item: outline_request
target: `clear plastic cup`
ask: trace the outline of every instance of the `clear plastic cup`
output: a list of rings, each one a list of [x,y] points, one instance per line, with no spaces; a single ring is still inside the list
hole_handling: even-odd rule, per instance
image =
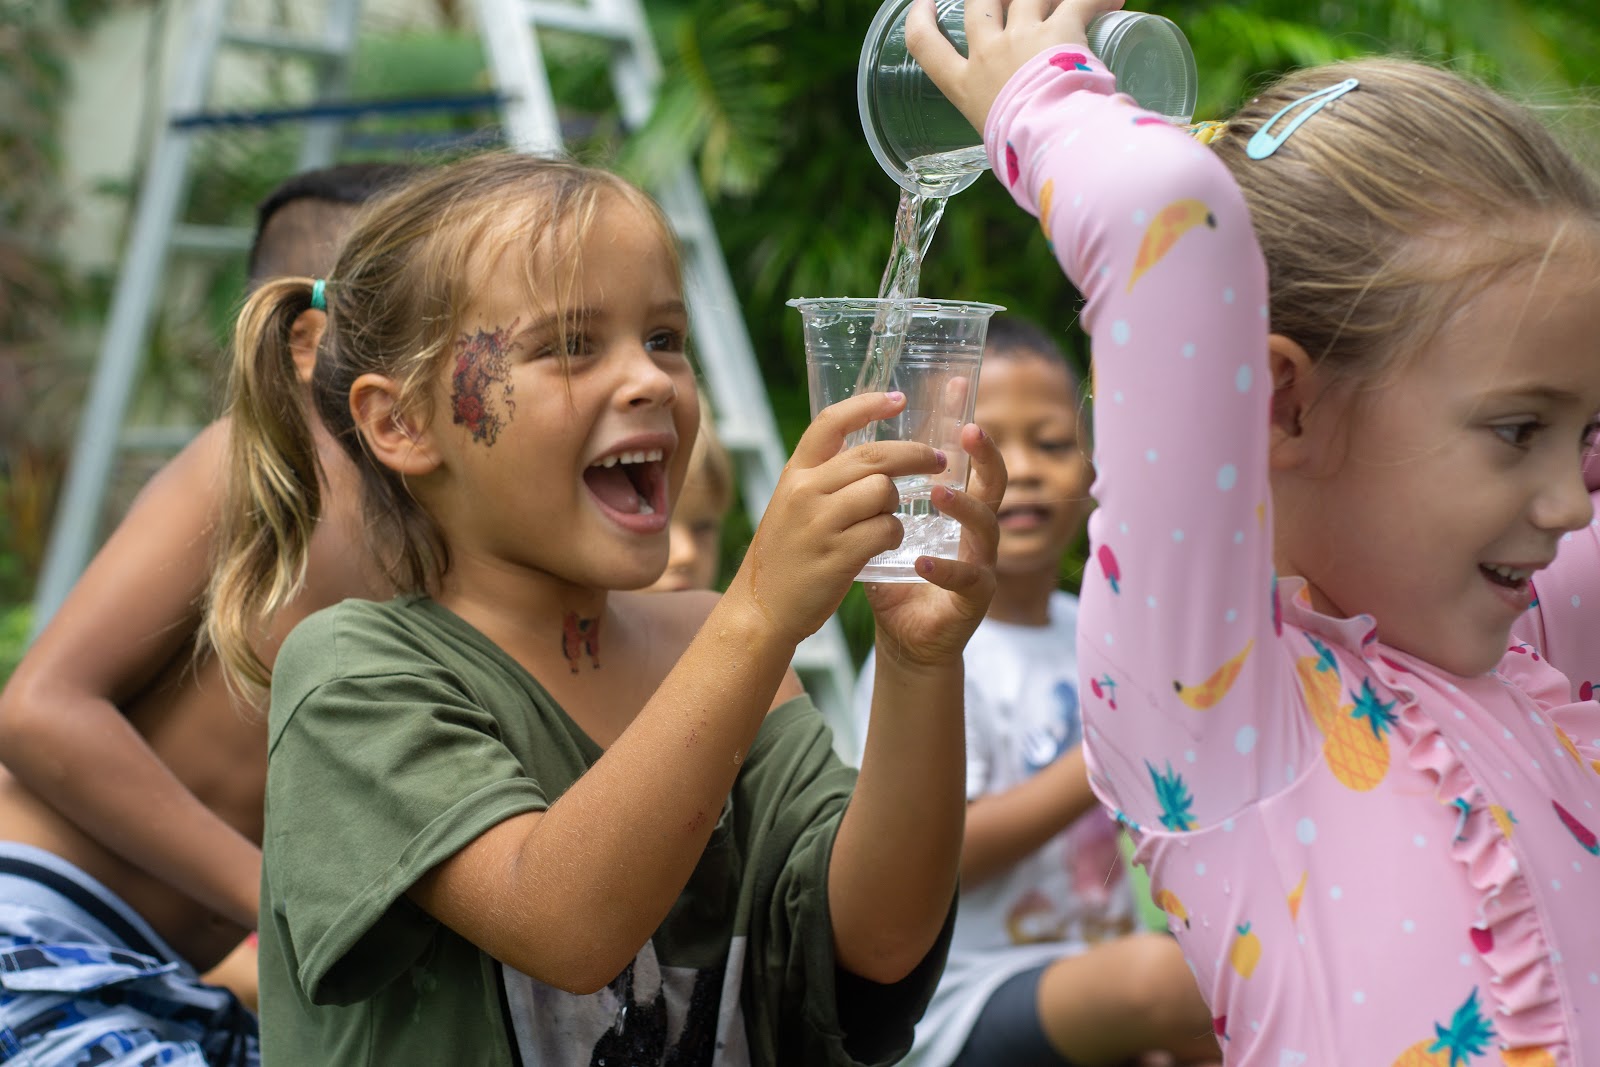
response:
[[[895,479],[901,502],[896,514],[906,530],[902,545],[869,561],[856,580],[868,582],[909,582],[922,580],[913,567],[919,555],[956,558],[963,528],[931,506],[933,487],[965,488],[969,459],[960,444],[960,430],[973,419],[980,366],[990,316],[1003,308],[993,304],[965,301],[816,298],[788,301],[802,316],[812,416],[855,393],[864,366],[881,358],[882,337],[874,332],[892,306],[904,309],[905,341],[891,367],[886,389],[904,392],[908,404],[899,416],[873,423],[862,440],[911,440],[942,450],[950,464],[942,474]]]
[[[886,0],[868,28],[858,68],[858,107],[868,143],[883,169],[904,188],[925,195],[950,195],[970,185],[988,167],[979,133],[940,92],[905,47],[905,17],[912,0]],[[1181,125],[1191,121],[1197,97],[1197,70],[1192,50],[1182,31],[1168,19],[1149,13],[1115,11],[1098,16],[1088,27],[1087,46],[1116,76],[1118,87],[1145,108]],[[935,0],[939,26],[963,55],[968,51],[964,26],[964,0]],[[931,172],[937,176],[933,183],[917,177]]]

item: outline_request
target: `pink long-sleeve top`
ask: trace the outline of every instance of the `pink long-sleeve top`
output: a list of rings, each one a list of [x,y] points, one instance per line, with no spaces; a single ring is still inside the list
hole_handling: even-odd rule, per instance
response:
[[[1008,83],[987,120],[986,144],[996,173],[1043,226],[1066,273],[1087,299],[1082,321],[1093,341],[1097,482],[1078,638],[1092,779],[1099,796],[1125,822],[1210,1006],[1230,1066],[1600,1065],[1600,704],[1567,705],[1566,679],[1521,648],[1483,677],[1457,677],[1377,641],[1371,617],[1331,618],[1311,610],[1299,579],[1274,580],[1267,462],[1269,399],[1266,269],[1239,189],[1209,149],[1117,94],[1105,68],[1081,48],[1058,48],[1031,61]]]
[[[1600,700],[1600,510],[1586,528],[1563,535],[1554,563],[1534,576],[1535,604],[1514,626],[1513,634],[1539,651],[1569,678],[1573,700]],[[1584,470],[1592,502],[1600,509],[1600,450],[1589,452]]]

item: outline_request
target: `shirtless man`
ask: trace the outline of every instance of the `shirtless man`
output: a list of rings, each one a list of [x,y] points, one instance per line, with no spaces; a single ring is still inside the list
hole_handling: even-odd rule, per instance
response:
[[[196,647],[218,513],[225,485],[228,427],[219,421],[206,429],[148,483],[0,694],[0,955],[0,1060],[20,1046],[36,1065],[100,1062],[99,1053],[199,1052],[210,1065],[256,1063],[255,1021],[230,992],[202,984],[196,975],[216,965],[254,929],[258,907],[266,756],[265,711],[230,694],[216,659]],[[394,165],[355,164],[297,175],[261,204],[250,262],[251,287],[278,275],[326,276],[358,206],[410,172]],[[313,418],[330,507],[313,540],[305,591],[276,618],[260,652],[269,665],[279,642],[304,616],[348,597],[384,598],[391,592],[370,560],[356,515],[354,474],[340,448]],[[294,324],[296,375],[307,384],[325,316],[309,309]],[[253,1000],[253,953],[245,952],[241,986]]]

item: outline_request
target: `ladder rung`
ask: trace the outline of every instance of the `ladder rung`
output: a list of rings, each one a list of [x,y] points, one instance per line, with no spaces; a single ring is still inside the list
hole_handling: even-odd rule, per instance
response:
[[[192,130],[201,128],[270,126],[284,123],[328,119],[353,119],[389,114],[407,115],[434,112],[461,114],[492,108],[507,102],[509,98],[497,93],[474,93],[470,94],[412,98],[338,101],[330,100],[292,107],[185,114],[172,117],[169,121],[173,130]]]
[[[263,51],[317,58],[339,59],[346,55],[346,49],[342,46],[317,39],[264,30],[229,29],[222,37],[223,44]]]
[[[138,426],[126,427],[121,436],[121,444],[124,450],[149,452],[178,451],[188,444],[200,432],[198,427],[184,425],[165,426]]]
[[[635,30],[628,21],[607,17],[587,8],[537,0],[529,0],[523,6],[531,23],[540,28],[552,29],[624,44],[633,40]]]
[[[180,224],[173,227],[171,241],[173,247],[185,251],[230,254],[249,250],[253,240],[252,233],[248,228],[187,224]]]

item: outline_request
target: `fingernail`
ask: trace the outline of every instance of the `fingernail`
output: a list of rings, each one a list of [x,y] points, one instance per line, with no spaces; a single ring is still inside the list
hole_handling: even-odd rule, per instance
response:
[[[981,426],[977,428],[978,439],[983,442],[989,438],[985,430]]]
[[[931,575],[934,569],[934,561],[928,557],[921,557],[916,564],[916,569],[925,575]]]
[[[935,487],[935,491],[938,496],[939,502],[943,503],[947,503],[953,499],[954,493],[952,489],[947,486],[940,485]]]
[[[935,450],[935,457],[939,465],[940,470],[942,471],[948,468],[948,462],[946,454],[941,450]]]
[[[897,403],[904,399],[906,395],[902,392],[897,390],[887,393],[887,397],[893,402]]]

